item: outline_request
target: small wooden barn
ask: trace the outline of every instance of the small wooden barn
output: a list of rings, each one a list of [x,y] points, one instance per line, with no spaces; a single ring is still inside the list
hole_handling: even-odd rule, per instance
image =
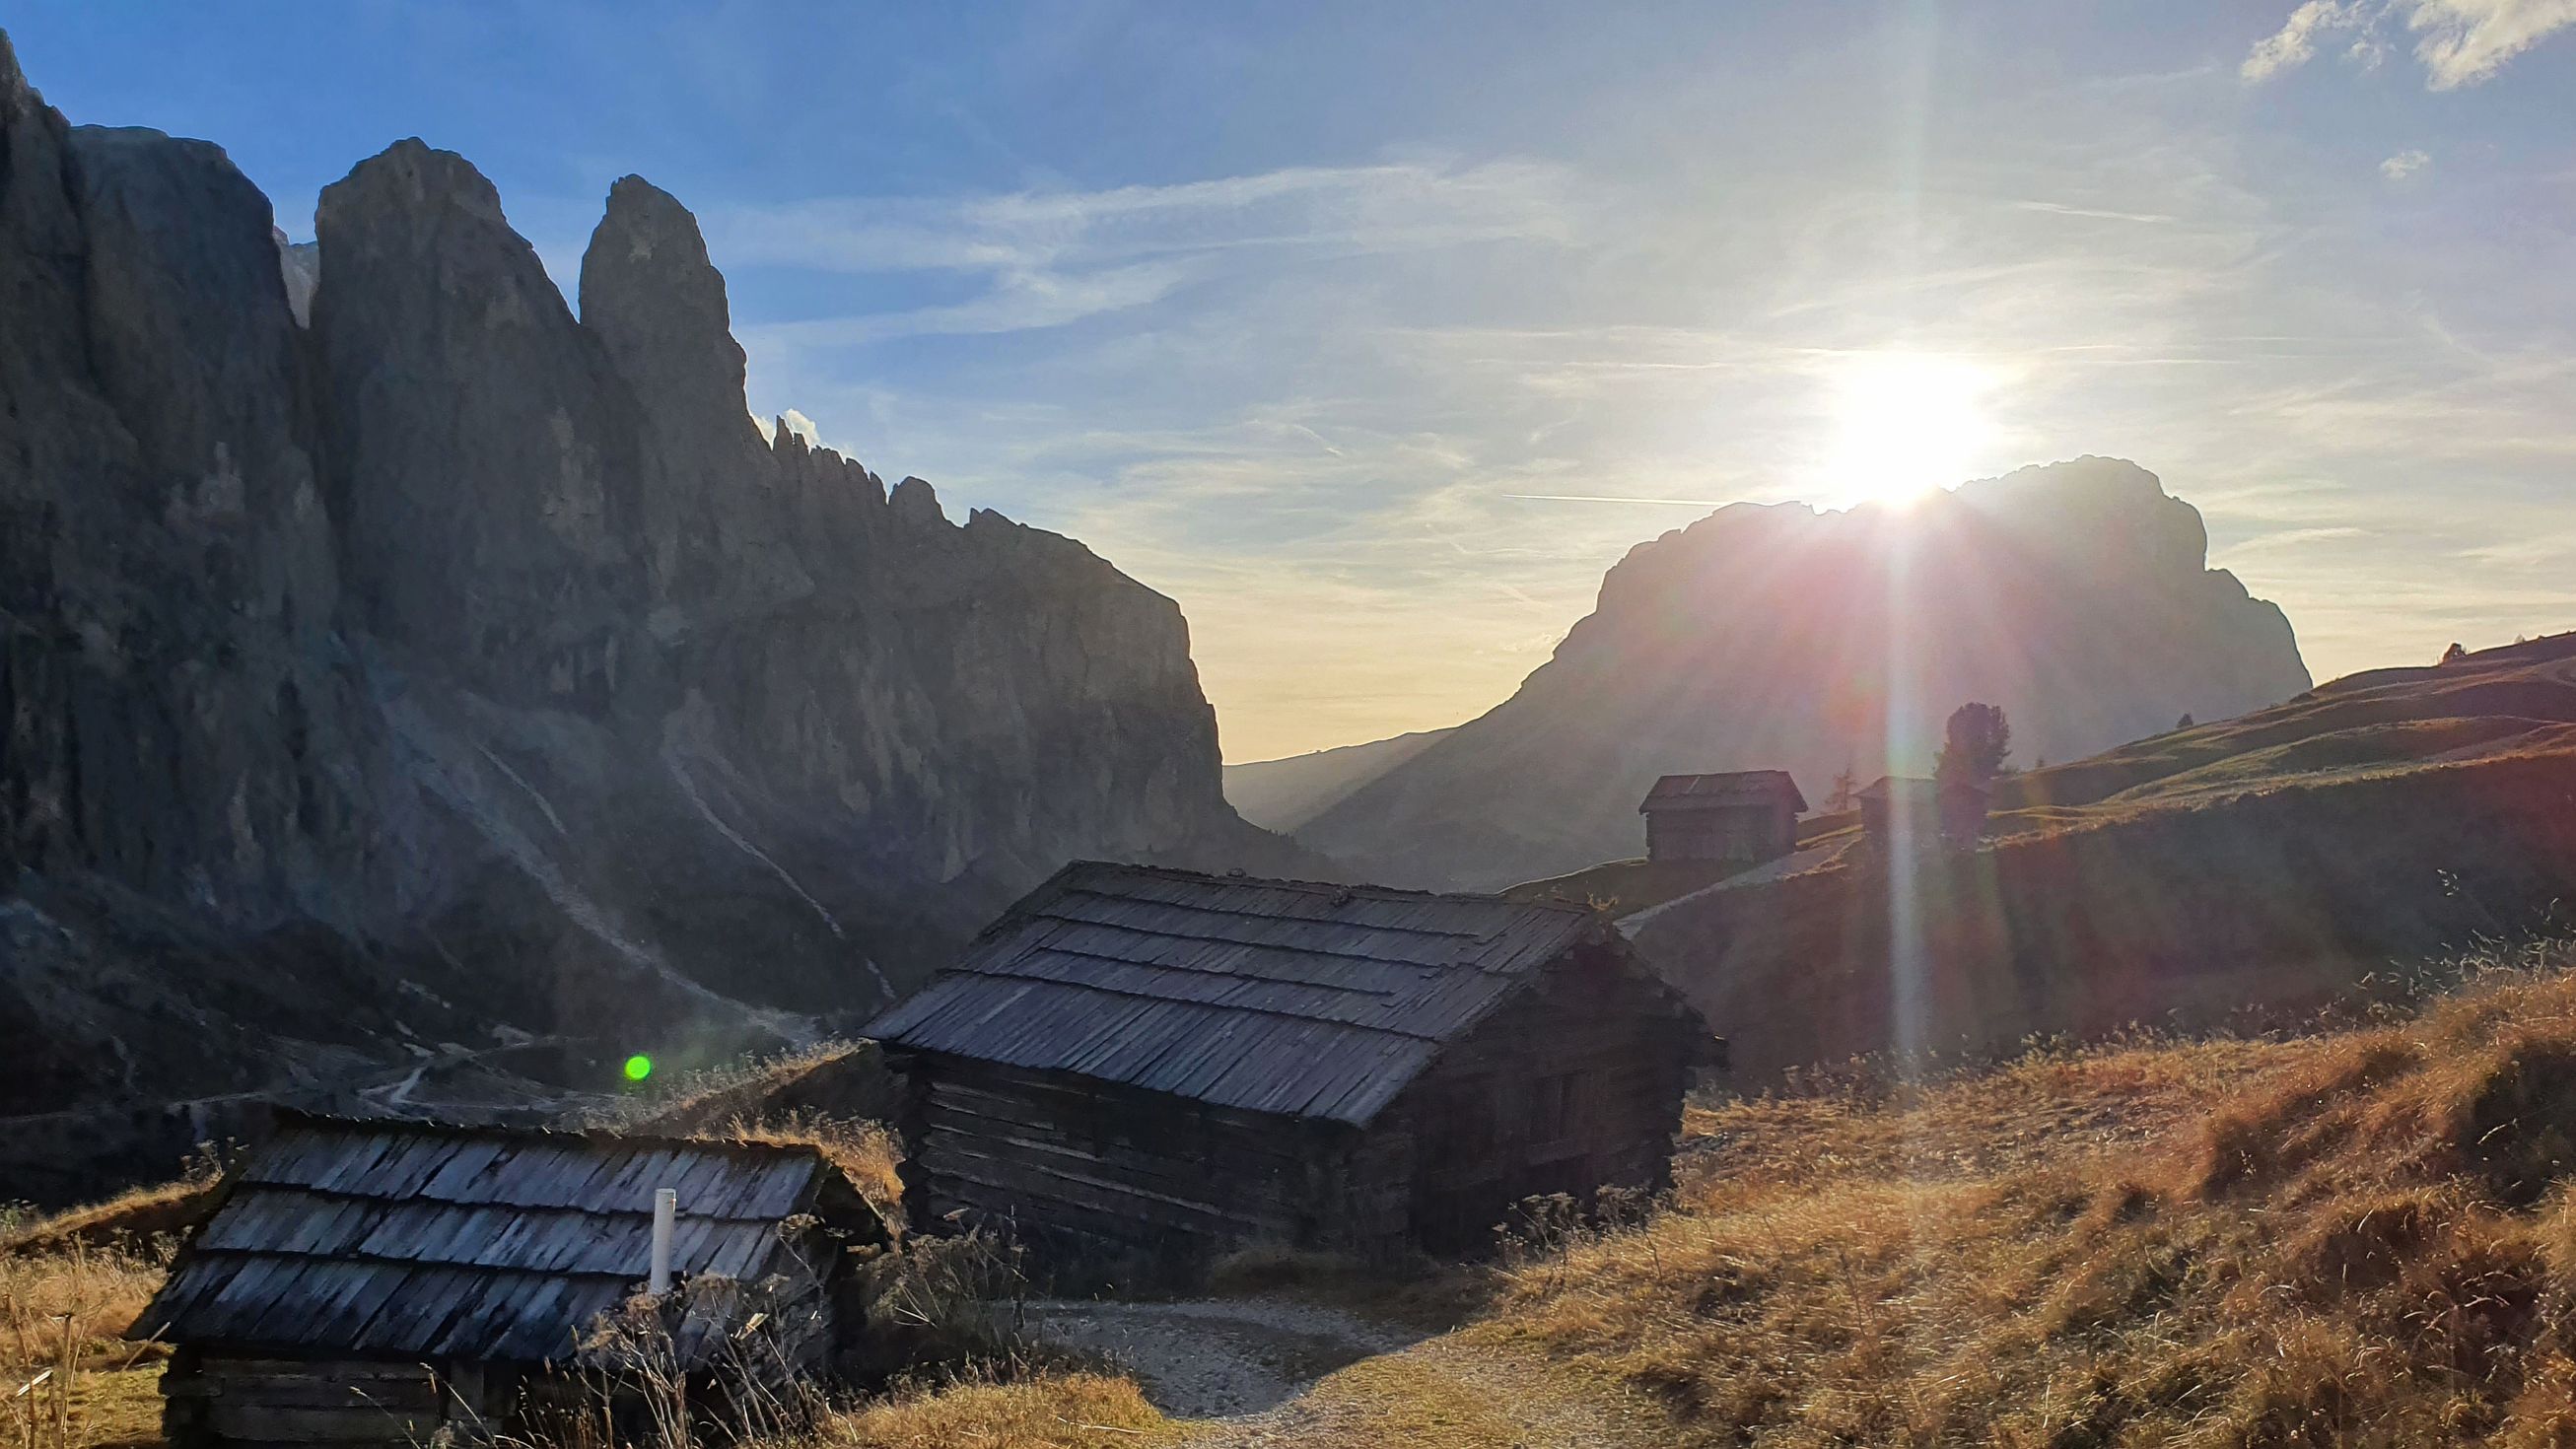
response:
[[[1810,807],[1786,771],[1762,770],[1726,773],[1666,775],[1658,779],[1638,808],[1646,819],[1649,860],[1759,863],[1788,855],[1797,848],[1797,818]]]
[[[1074,863],[988,927],[957,964],[870,1027],[906,1080],[907,1204],[917,1224],[955,1215],[1008,1225],[1047,1248],[1142,1251],[1175,1266],[1254,1241],[1384,1255],[1415,1245],[1442,1252],[1478,1249],[1523,1197],[1664,1186],[1688,1078],[1715,1044],[1697,1015],[1641,963],[1607,920],[1585,906]]]
[[[1944,782],[1924,778],[1882,777],[1857,794],[1865,834],[1882,842],[1923,847],[1944,841],[1973,843],[1980,837],[1989,811],[1990,789],[1964,779]]]
[[[605,1315],[641,1311],[667,1335],[641,1347],[668,1371],[694,1375],[742,1349],[757,1313],[759,1371],[808,1372],[823,1366],[842,1335],[856,1329],[846,1270],[854,1250],[885,1244],[885,1226],[844,1177],[813,1149],[592,1133],[512,1131],[295,1116],[231,1178],[223,1203],[176,1260],[166,1284],[131,1332],[176,1348],[162,1381],[166,1438],[179,1449],[260,1444],[423,1445],[444,1425],[485,1438],[568,1381],[549,1370],[632,1368],[637,1339],[597,1336]],[[655,1194],[668,1187],[678,1200],[670,1241],[671,1293],[638,1306],[651,1266]]]

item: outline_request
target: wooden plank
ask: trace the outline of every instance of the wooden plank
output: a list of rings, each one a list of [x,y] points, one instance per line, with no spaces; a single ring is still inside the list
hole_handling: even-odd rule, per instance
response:
[[[1085,1093],[1051,1082],[1021,1080],[980,1083],[944,1074],[934,1074],[926,1096],[930,1105],[946,1104],[1031,1125],[1057,1126],[1098,1117],[1114,1122],[1133,1122],[1139,1132],[1157,1135],[1176,1130],[1242,1150],[1284,1156],[1294,1154],[1284,1145],[1302,1126],[1274,1115],[1231,1112],[1161,1094],[1110,1090]]]
[[[928,1165],[931,1181],[953,1195],[972,1201],[979,1194],[960,1190],[964,1185],[1026,1200],[1062,1202],[1113,1214],[1122,1214],[1199,1231],[1290,1233],[1296,1224],[1287,1213],[1257,1211],[1238,1205],[1192,1201],[1100,1178],[1051,1172],[1013,1159],[950,1150]]]
[[[1308,1164],[1298,1157],[1200,1152],[1186,1134],[1175,1134],[1171,1149],[1162,1151],[1115,1142],[1103,1142],[1018,1124],[945,1114],[933,1117],[917,1136],[916,1150],[931,1156],[940,1145],[959,1145],[968,1150],[1025,1153],[1037,1162],[1078,1171],[1096,1170],[1187,1194],[1208,1189],[1210,1184],[1256,1196],[1275,1197],[1307,1176]]]
[[[375,1410],[435,1417],[443,1400],[440,1390],[425,1378],[417,1382],[386,1380],[351,1382],[320,1378],[297,1381],[270,1380],[246,1383],[239,1380],[197,1378],[166,1387],[165,1397],[217,1399],[254,1407]]]
[[[1263,1176],[1297,1170],[1308,1158],[1290,1133],[1263,1142],[1245,1142],[1202,1129],[1182,1118],[1128,1123],[1117,1132],[1086,1130],[1088,1125],[1036,1113],[993,1114],[936,1103],[926,1114],[916,1136],[944,1130],[963,1136],[1013,1137],[1054,1143],[1108,1161],[1129,1163],[1141,1171],[1175,1171],[1186,1177],[1213,1171]]]
[[[438,1425],[437,1413],[399,1413],[370,1408],[332,1409],[246,1405],[217,1400],[211,1403],[207,1422],[215,1434],[226,1439],[292,1444],[358,1440],[403,1442],[424,1435]]]

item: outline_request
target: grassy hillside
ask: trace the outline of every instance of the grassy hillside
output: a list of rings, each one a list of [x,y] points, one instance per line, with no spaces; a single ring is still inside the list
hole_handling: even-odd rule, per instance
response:
[[[1681,1208],[1638,1230],[1595,1237],[1511,1279],[1489,1329],[1528,1342],[1569,1367],[1605,1370],[1653,1390],[1676,1416],[1678,1441],[1715,1444],[2297,1445],[2568,1444],[2576,1419],[2576,980],[2507,972],[2400,1021],[2282,1042],[2165,1045],[2036,1058],[1958,1083],[1913,1092],[1746,1104],[1702,1115]]]
[[[2479,962],[2456,992],[2333,1028],[2273,1039],[2139,1040],[2032,1055],[1973,1075],[1915,1083],[1855,1072],[1806,1095],[1707,1105],[1689,1113],[1673,1201],[1647,1217],[1601,1230],[1527,1234],[1502,1265],[1472,1273],[1473,1320],[1459,1330],[1328,1376],[1291,1412],[1213,1424],[1167,1420],[1115,1374],[996,1367],[842,1406],[782,1449],[810,1446],[1357,1446],[1399,1442],[1448,1449],[1607,1442],[1579,1426],[1618,1421],[1623,1445],[2367,1446],[2576,1443],[2576,993],[2576,950],[2552,947]],[[149,1444],[152,1364],[122,1369],[111,1336],[152,1287],[150,1258],[0,1258],[0,1291],[13,1324],[73,1323],[74,1407],[63,1444]],[[20,1374],[65,1356],[30,1339],[5,1364]]]
[[[2127,809],[2273,787],[2295,780],[2310,784],[2422,765],[2576,749],[2576,632],[2488,650],[2447,666],[2369,671],[2323,685],[2280,705],[2244,716],[2153,737],[2074,763],[2026,772],[2003,782],[1994,805],[2008,828],[2023,810]],[[2042,814],[2041,823],[2084,817]]]
[[[2486,654],[2447,668],[2358,676],[2261,714],[2168,736],[2010,782],[1992,842],[1976,853],[1893,858],[1871,847],[1845,851],[1826,868],[1677,903],[1637,929],[1637,942],[1730,1040],[1747,1085],[1799,1066],[1882,1050],[1991,1053],[2034,1033],[2099,1034],[2136,1021],[2190,1027],[2296,1018],[2335,998],[2385,992],[2394,961],[2434,957],[2564,924],[2576,906],[2576,728],[2552,716],[2576,717],[2576,635]]]
[[[1487,1278],[1482,1316],[1456,1333],[1324,1379],[1307,1414],[1259,1426],[1171,1424],[1095,1377],[922,1394],[839,1421],[829,1441],[873,1445],[1174,1443],[1351,1446],[1399,1442],[1450,1449],[1591,1440],[1531,1438],[1514,1402],[1650,1404],[1659,1420],[1621,1441],[1690,1446],[2245,1446],[2566,1445],[2576,1436],[2576,978],[2576,951],[2533,952],[2417,1012],[2283,1039],[2132,1042],[2030,1056],[1976,1075],[1919,1085],[1851,1079],[1829,1093],[1717,1105],[1690,1114],[1674,1203],[1639,1224],[1532,1241]],[[1453,1393],[1459,1363],[1493,1366],[1484,1403],[1460,1403]]]

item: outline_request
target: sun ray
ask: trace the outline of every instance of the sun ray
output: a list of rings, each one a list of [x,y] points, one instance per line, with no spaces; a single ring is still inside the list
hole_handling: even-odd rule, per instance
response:
[[[1936,488],[1954,485],[1972,475],[1997,435],[1983,402],[1996,381],[1986,370],[1955,358],[1905,352],[1877,352],[1846,359],[1833,375],[1832,434],[1821,466],[1819,501],[1830,507],[1853,507],[1870,503],[1905,504]]]

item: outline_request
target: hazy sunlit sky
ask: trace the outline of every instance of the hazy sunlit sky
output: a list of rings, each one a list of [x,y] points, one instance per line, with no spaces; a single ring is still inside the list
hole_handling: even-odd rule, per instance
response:
[[[221,141],[302,239],[318,189],[391,140],[413,134],[471,157],[567,286],[611,180],[638,171],[693,207],[730,282],[756,412],[798,411],[821,437],[887,475],[932,478],[955,518],[974,505],[1067,533],[1181,602],[1230,759],[1252,759],[1456,722],[1499,702],[1589,606],[1601,572],[1629,546],[1737,498],[1825,503],[2092,452],[2136,459],[2208,516],[2216,560],[2288,610],[2319,678],[2576,626],[2576,0],[2123,0],[2113,4],[1195,5],[142,4],[15,0],[4,19],[33,81],[76,122],[147,125]]]

